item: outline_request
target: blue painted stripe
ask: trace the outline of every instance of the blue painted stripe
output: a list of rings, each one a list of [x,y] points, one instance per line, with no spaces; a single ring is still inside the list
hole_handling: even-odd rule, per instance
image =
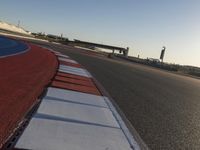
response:
[[[3,57],[11,55],[16,55],[14,54],[25,52],[28,48],[28,47],[25,43],[15,40],[1,36],[0,37],[0,57]]]

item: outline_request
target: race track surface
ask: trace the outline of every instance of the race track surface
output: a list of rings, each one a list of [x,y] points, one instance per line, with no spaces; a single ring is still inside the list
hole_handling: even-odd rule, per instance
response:
[[[155,150],[166,149],[166,150],[171,149],[177,150],[178,149],[189,149],[196,150],[200,149],[200,80],[168,72],[134,63],[122,62],[102,57],[86,54],[71,48],[60,48],[60,46],[49,46],[61,52],[70,56],[88,69],[105,88],[117,103],[131,122],[143,140],[150,148]]]

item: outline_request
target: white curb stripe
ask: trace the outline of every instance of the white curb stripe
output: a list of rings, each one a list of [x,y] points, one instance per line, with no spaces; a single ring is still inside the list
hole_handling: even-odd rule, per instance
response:
[[[68,62],[76,64],[79,64],[75,61],[70,59],[64,58],[59,58],[61,57],[57,58],[62,61]]]
[[[69,56],[61,54],[55,54],[60,58],[71,58]]]
[[[79,73],[72,71],[60,69],[58,71],[60,72],[67,73],[80,76],[91,78],[91,76],[87,75],[89,74],[83,73]]]
[[[69,70],[76,72],[85,73],[86,73],[86,70],[81,68],[74,67],[65,65],[59,65],[59,69],[61,69],[66,70],[64,69]]]
[[[65,71],[69,71],[73,72],[77,74],[78,74],[82,75],[80,74],[84,75],[83,74],[87,76],[88,77],[93,77],[91,75],[86,69],[74,67],[65,65],[61,65],[60,64],[59,69]]]
[[[69,68],[59,68],[58,72],[59,71],[65,73],[67,73],[77,75],[86,77],[91,78],[91,75],[89,74],[87,73],[89,72],[76,70]]]

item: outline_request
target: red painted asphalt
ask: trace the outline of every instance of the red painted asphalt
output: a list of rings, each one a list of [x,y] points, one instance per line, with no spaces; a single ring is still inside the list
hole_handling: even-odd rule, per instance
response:
[[[72,67],[85,69],[79,64],[72,63],[60,60],[58,61],[57,56],[53,53],[44,48],[39,47],[35,45],[29,44],[30,48],[28,52],[18,55],[4,58],[1,59],[0,63],[0,67],[2,70],[0,73],[0,115],[0,148],[5,143],[8,138],[12,133],[17,126],[22,120],[26,114],[35,103],[37,99],[47,85],[58,88],[70,90],[80,92],[97,95],[102,95],[90,77],[86,77],[69,73],[57,72],[58,64],[64,65]]]
[[[0,73],[0,114],[0,147],[5,141],[13,131],[36,100],[43,90],[45,86],[49,83],[51,79],[54,75],[58,64],[57,60],[54,54],[44,49],[34,45],[30,44],[31,49],[27,52],[19,55],[3,58],[1,58],[0,65],[1,70]]]

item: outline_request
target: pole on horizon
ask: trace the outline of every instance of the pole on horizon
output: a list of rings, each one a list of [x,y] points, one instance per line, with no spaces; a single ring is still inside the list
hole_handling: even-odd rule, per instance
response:
[[[164,45],[163,48],[161,51],[160,60],[161,58],[162,64],[163,62],[164,56],[166,48]]]

